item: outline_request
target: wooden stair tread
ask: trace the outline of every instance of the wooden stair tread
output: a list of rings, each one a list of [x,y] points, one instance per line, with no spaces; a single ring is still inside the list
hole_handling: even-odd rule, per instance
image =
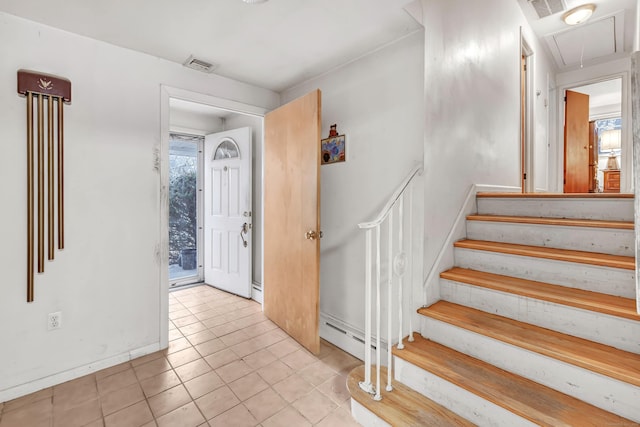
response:
[[[467,219],[471,221],[481,221],[528,224],[564,226],[583,227],[634,230],[634,223],[630,221],[592,220],[586,219],[575,219],[565,218],[543,217],[512,216],[492,215],[485,215],[476,214],[467,216]]]
[[[506,243],[464,239],[454,243],[454,247],[477,250],[481,250],[516,255],[533,257],[586,264],[631,270],[635,270],[635,258],[628,256],[614,255],[591,252],[562,249]]]
[[[392,349],[395,355],[497,405],[506,409],[538,425],[545,426],[599,426],[616,425],[635,426],[640,425],[631,421],[529,380],[518,376],[416,335],[414,342],[406,342],[403,350]]]
[[[382,397],[382,401],[374,401],[371,395],[362,390],[359,386],[359,382],[364,381],[364,366],[362,365],[353,369],[348,375],[347,386],[352,398],[392,426],[473,426],[470,422],[435,402],[397,381],[393,383],[393,392],[385,391],[386,383],[387,372],[385,367],[381,367]],[[372,378],[375,378],[374,367],[372,367]]]
[[[479,198],[544,198],[548,199],[577,198],[607,199],[634,199],[634,193],[524,193],[502,192],[478,192],[476,196]]]
[[[625,318],[633,320],[640,321],[640,316],[636,311],[636,302],[632,299],[546,283],[457,267],[455,267],[440,274],[441,278],[504,292],[537,299],[573,307]]]
[[[640,355],[628,352],[598,343],[518,321],[445,301],[439,301],[431,306],[417,310],[420,314],[499,340],[503,342],[565,362],[640,387]]]

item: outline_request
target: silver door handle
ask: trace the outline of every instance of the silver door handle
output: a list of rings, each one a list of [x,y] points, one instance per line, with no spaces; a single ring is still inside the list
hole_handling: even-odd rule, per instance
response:
[[[245,222],[241,227],[240,237],[241,237],[243,244],[244,248],[245,247],[249,246],[248,245],[247,239],[246,241],[243,235],[248,234],[248,230],[250,229],[250,224],[249,224]]]

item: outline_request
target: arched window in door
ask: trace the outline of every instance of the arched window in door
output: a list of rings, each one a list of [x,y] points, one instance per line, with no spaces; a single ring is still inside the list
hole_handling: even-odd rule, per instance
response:
[[[220,143],[216,149],[214,155],[214,160],[221,160],[235,158],[239,158],[240,154],[238,146],[234,140],[230,138],[224,138]]]

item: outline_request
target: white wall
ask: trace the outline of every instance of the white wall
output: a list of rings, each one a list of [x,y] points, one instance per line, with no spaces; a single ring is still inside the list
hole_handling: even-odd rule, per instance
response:
[[[322,91],[322,137],[328,136],[330,125],[337,124],[338,133],[346,135],[346,162],[321,166],[321,226],[325,236],[321,241],[321,293],[320,309],[323,314],[329,315],[356,329],[362,329],[364,322],[364,234],[356,225],[374,218],[411,168],[423,160],[423,70],[424,40],[422,32],[417,32],[397,42],[324,75],[282,92],[283,103],[291,100],[317,88]]]
[[[252,172],[253,176],[252,199],[252,255],[253,259],[252,266],[252,277],[253,283],[262,285],[262,268],[263,264],[262,241],[262,235],[263,231],[262,224],[262,169],[263,131],[263,118],[254,116],[238,114],[233,114],[225,119],[224,129],[229,130],[244,127],[250,127],[252,130]]]
[[[213,75],[205,75],[176,64],[0,13],[0,118],[0,140],[4,141],[0,167],[4,183],[0,187],[0,264],[3,274],[0,304],[0,336],[3,340],[0,355],[0,402],[159,348],[161,291],[166,284],[160,284],[160,181],[156,157],[160,144],[160,85],[164,84],[268,108],[278,105],[280,96],[272,92]],[[57,253],[55,262],[46,262],[46,273],[35,277],[35,302],[26,304],[26,137],[25,100],[16,94],[16,72],[20,67],[68,77],[72,83],[73,103],[65,109],[66,173],[66,249]],[[48,332],[46,326],[47,312],[62,311],[62,329]]]
[[[433,265],[468,191],[473,184],[520,186],[520,74],[520,27],[534,52],[535,60],[534,92],[539,89],[546,95],[548,87],[549,62],[542,48],[532,34],[517,3],[510,0],[489,0],[481,2],[471,2],[463,0],[423,0],[425,35],[425,86],[426,114],[424,119],[425,129],[425,278]],[[544,144],[546,133],[546,112],[543,95],[535,99],[534,124],[537,144]],[[437,298],[437,285],[429,284],[430,298]]]
[[[220,131],[224,129],[224,119],[217,117],[213,117],[209,114],[199,113],[178,108],[171,107],[170,114],[170,127],[171,131],[189,133],[189,130],[198,132],[197,135],[204,135]]]

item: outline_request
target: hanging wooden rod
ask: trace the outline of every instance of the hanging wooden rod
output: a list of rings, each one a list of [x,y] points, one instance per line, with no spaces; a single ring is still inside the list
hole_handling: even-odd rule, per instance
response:
[[[58,249],[64,249],[64,138],[63,104],[71,102],[71,82],[67,79],[49,74],[20,69],[17,74],[17,92],[27,98],[27,262],[27,302],[34,301],[34,250],[35,232],[34,213],[36,209],[34,197],[34,177],[37,178],[37,272],[44,273],[45,221],[45,191],[47,202],[46,241],[48,246],[47,259],[54,260],[54,242],[56,224],[58,235]],[[35,124],[37,131],[34,136],[34,103],[37,104],[37,118]],[[57,159],[57,200],[55,194],[56,171],[53,166]],[[55,205],[57,201],[58,224],[55,223]],[[46,150],[45,147],[45,103],[46,105]],[[34,171],[34,161],[37,155],[37,171]],[[54,110],[57,110],[57,121],[54,121]],[[34,138],[38,150],[34,153]],[[57,144],[53,143],[57,136]],[[45,165],[45,150],[47,161]],[[57,127],[57,134],[53,131]],[[47,185],[45,189],[45,175]]]

